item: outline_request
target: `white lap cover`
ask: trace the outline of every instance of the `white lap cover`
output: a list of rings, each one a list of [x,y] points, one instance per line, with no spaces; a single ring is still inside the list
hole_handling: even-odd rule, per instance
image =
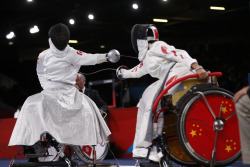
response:
[[[40,140],[40,135],[47,132],[53,136],[58,142],[62,144],[75,145],[95,145],[102,142],[108,142],[108,137],[111,133],[108,128],[105,122],[100,114],[99,110],[92,100],[72,86],[65,86],[62,88],[58,88],[54,89],[44,90],[40,93],[31,96],[27,98],[22,108],[13,131],[11,138],[9,142],[9,146],[14,145],[32,145]]]

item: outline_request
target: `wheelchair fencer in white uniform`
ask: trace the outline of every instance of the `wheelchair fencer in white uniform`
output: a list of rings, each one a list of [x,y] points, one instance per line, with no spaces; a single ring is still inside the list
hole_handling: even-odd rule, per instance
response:
[[[152,109],[153,103],[159,93],[166,85],[183,76],[196,73],[199,74],[200,78],[206,78],[208,74],[197,62],[195,59],[191,58],[187,52],[183,50],[177,49],[173,46],[169,45],[164,42],[159,40],[159,36],[158,31],[155,25],[149,24],[136,24],[131,31],[131,36],[132,44],[134,49],[138,54],[138,58],[140,62],[138,65],[131,69],[124,66],[120,66],[117,70],[117,74],[118,78],[124,79],[129,78],[138,78],[144,75],[149,74],[153,77],[160,79],[152,84],[145,90],[139,103],[137,118],[136,129],[135,137],[133,145],[133,158],[144,158],[148,157],[148,159],[154,161],[158,162],[159,158],[157,154],[156,147],[152,147],[150,152],[148,148],[152,145],[152,141],[154,137],[152,133]],[[158,121],[158,134],[161,135],[162,131],[163,123],[163,119]],[[175,93],[176,89],[178,89],[178,84],[169,90],[168,95],[171,95]],[[163,116],[161,114],[161,119]]]
[[[58,143],[72,146],[95,145],[102,143],[108,143],[108,137],[111,133],[100,113],[99,109],[93,101],[85,95],[78,91],[74,86],[77,75],[81,66],[88,65],[93,65],[109,61],[113,63],[118,62],[120,58],[119,51],[113,50],[106,54],[91,54],[80,51],[73,48],[68,45],[70,34],[68,27],[65,25],[60,23],[51,27],[49,31],[49,44],[50,48],[40,53],[37,62],[37,74],[43,90],[39,93],[29,96],[24,103],[14,128],[8,146],[19,145],[32,149],[32,146],[39,141],[42,135],[47,134],[53,138],[52,140]],[[41,155],[34,149],[32,153],[27,153],[27,155],[35,153],[33,157],[38,157]]]

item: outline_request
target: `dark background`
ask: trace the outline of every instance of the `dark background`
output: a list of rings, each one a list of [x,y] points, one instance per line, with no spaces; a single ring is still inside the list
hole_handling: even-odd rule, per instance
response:
[[[24,0],[2,0],[0,7],[1,22],[0,31],[1,36],[0,41],[0,104],[16,108],[21,105],[28,96],[40,92],[41,88],[36,73],[36,64],[37,58],[40,52],[48,48],[48,31],[51,26],[57,23],[61,22],[65,24],[70,28],[71,34],[71,39],[79,40],[79,44],[69,44],[73,47],[88,53],[105,53],[114,48],[119,50],[122,55],[137,56],[133,50],[130,40],[130,31],[134,24],[138,24],[153,23],[153,18],[168,19],[168,23],[154,23],[158,29],[160,39],[177,48],[186,50],[192,58],[196,58],[203,67],[213,72],[220,71],[224,74],[219,80],[220,86],[234,92],[248,84],[247,79],[249,70],[250,50],[250,0],[169,0],[165,2],[161,0],[93,0],[89,1],[77,0],[34,0],[30,3]],[[116,93],[118,100],[117,106],[122,106],[121,100],[126,90],[130,90],[131,102],[125,105],[128,106],[135,105],[141,92],[151,83],[156,80],[147,75],[139,79],[129,79],[121,81],[116,80]],[[139,63],[138,59],[125,58],[123,56],[118,64],[105,63],[94,66],[83,66],[80,71],[84,73],[90,73],[105,68],[116,68],[121,65],[125,65],[131,68]],[[115,78],[115,71],[108,70],[91,75],[86,75],[87,81],[91,81]],[[107,97],[111,89],[109,86],[104,86],[98,89],[102,97],[110,104],[111,102],[110,97]],[[35,34],[29,34],[29,28],[35,25],[39,26],[40,32]],[[211,6],[222,6],[227,9],[224,11],[216,11],[208,9]],[[6,39],[6,35],[11,31],[15,31],[16,37],[10,40]],[[138,10],[132,10],[132,4],[136,2],[139,6]],[[90,13],[94,14],[95,20],[89,20],[87,16]],[[77,22],[71,26],[68,21],[71,17]],[[105,48],[100,48],[100,45],[105,45]],[[15,44],[9,45],[10,41]]]

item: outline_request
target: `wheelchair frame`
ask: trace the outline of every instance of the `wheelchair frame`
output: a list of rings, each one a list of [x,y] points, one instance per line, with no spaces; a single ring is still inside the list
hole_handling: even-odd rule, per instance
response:
[[[193,100],[193,102],[189,102],[184,103],[190,105],[186,108],[182,108],[186,106],[182,106],[181,109],[183,110],[185,109],[185,114],[190,110],[191,106],[196,100],[200,98],[200,99],[204,100],[205,105],[212,116],[214,120],[213,125],[213,131],[216,133],[214,141],[214,146],[211,155],[212,155],[210,159],[199,158],[201,157],[199,156],[190,156],[192,155],[196,155],[196,153],[194,149],[190,145],[188,140],[187,137],[182,137],[186,134],[185,130],[186,126],[185,122],[187,116],[177,116],[179,117],[178,121],[180,122],[180,126],[178,123],[178,140],[179,140],[184,151],[189,155],[192,160],[194,160],[194,163],[189,163],[192,165],[201,164],[206,166],[210,165],[211,167],[216,166],[221,166],[227,165],[233,162],[239,158],[240,154],[240,150],[229,158],[229,160],[221,161],[216,161],[216,154],[217,150],[216,150],[219,134],[222,130],[223,130],[225,121],[230,118],[236,113],[235,111],[229,115],[225,118],[222,118],[221,113],[222,115],[222,104],[221,104],[219,112],[219,116],[217,116],[214,112],[206,99],[205,95],[201,92],[197,91],[200,89],[194,90],[189,89],[193,93],[192,94],[196,94],[196,98],[192,97],[191,99],[187,98],[186,101]],[[198,78],[199,76],[198,74],[195,74],[191,75],[185,76],[176,80],[168,85],[159,95],[155,101],[153,107],[153,116],[155,113],[154,124],[157,124],[158,118],[161,112],[171,110],[171,108],[167,107],[161,109],[156,112],[156,107],[157,109],[158,104],[164,95],[167,94],[168,90],[174,86],[175,85],[187,79],[194,78]],[[220,91],[218,96],[225,96],[220,94],[222,93],[221,92],[226,92],[225,95],[229,99],[232,98],[232,93],[228,91],[218,87],[216,88]],[[212,73],[209,73],[208,76],[210,77],[214,76],[219,77],[223,74],[220,72],[216,72]],[[185,101],[185,98],[191,95],[190,93],[186,92],[182,97],[186,96],[183,98],[178,99],[182,102]],[[205,90],[204,87],[209,84],[200,84],[204,86],[203,89],[201,87],[200,90]],[[236,122],[234,122],[235,127],[236,126],[238,125],[237,118],[236,117]],[[215,87],[211,87],[210,90],[210,95],[213,90],[211,90]],[[239,138],[239,136],[237,136],[237,132],[235,132],[234,135]],[[178,106],[178,101],[177,104],[174,108],[175,110]],[[171,155],[171,153],[165,150],[166,153]],[[184,139],[182,138],[185,138],[185,141],[180,141]],[[168,157],[172,157],[170,156],[168,155]],[[183,163],[185,166],[185,162]],[[188,161],[187,163],[186,165],[188,165]],[[213,91],[216,92],[215,90]],[[184,144],[187,143],[189,144]],[[181,163],[183,162],[178,162]]]

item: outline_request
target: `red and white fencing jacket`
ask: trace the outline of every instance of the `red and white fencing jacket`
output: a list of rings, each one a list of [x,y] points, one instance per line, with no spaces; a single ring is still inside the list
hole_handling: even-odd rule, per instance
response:
[[[149,44],[149,49],[147,52],[145,57],[142,62],[133,68],[128,70],[122,70],[122,77],[125,78],[138,78],[144,75],[149,74],[153,77],[160,79],[161,78],[161,74],[160,70],[162,65],[172,61],[179,63],[190,68],[191,71],[191,64],[197,62],[196,59],[191,58],[187,52],[183,50],[177,49],[173,46],[169,45],[166,43],[162,41],[157,41],[152,44]]]

